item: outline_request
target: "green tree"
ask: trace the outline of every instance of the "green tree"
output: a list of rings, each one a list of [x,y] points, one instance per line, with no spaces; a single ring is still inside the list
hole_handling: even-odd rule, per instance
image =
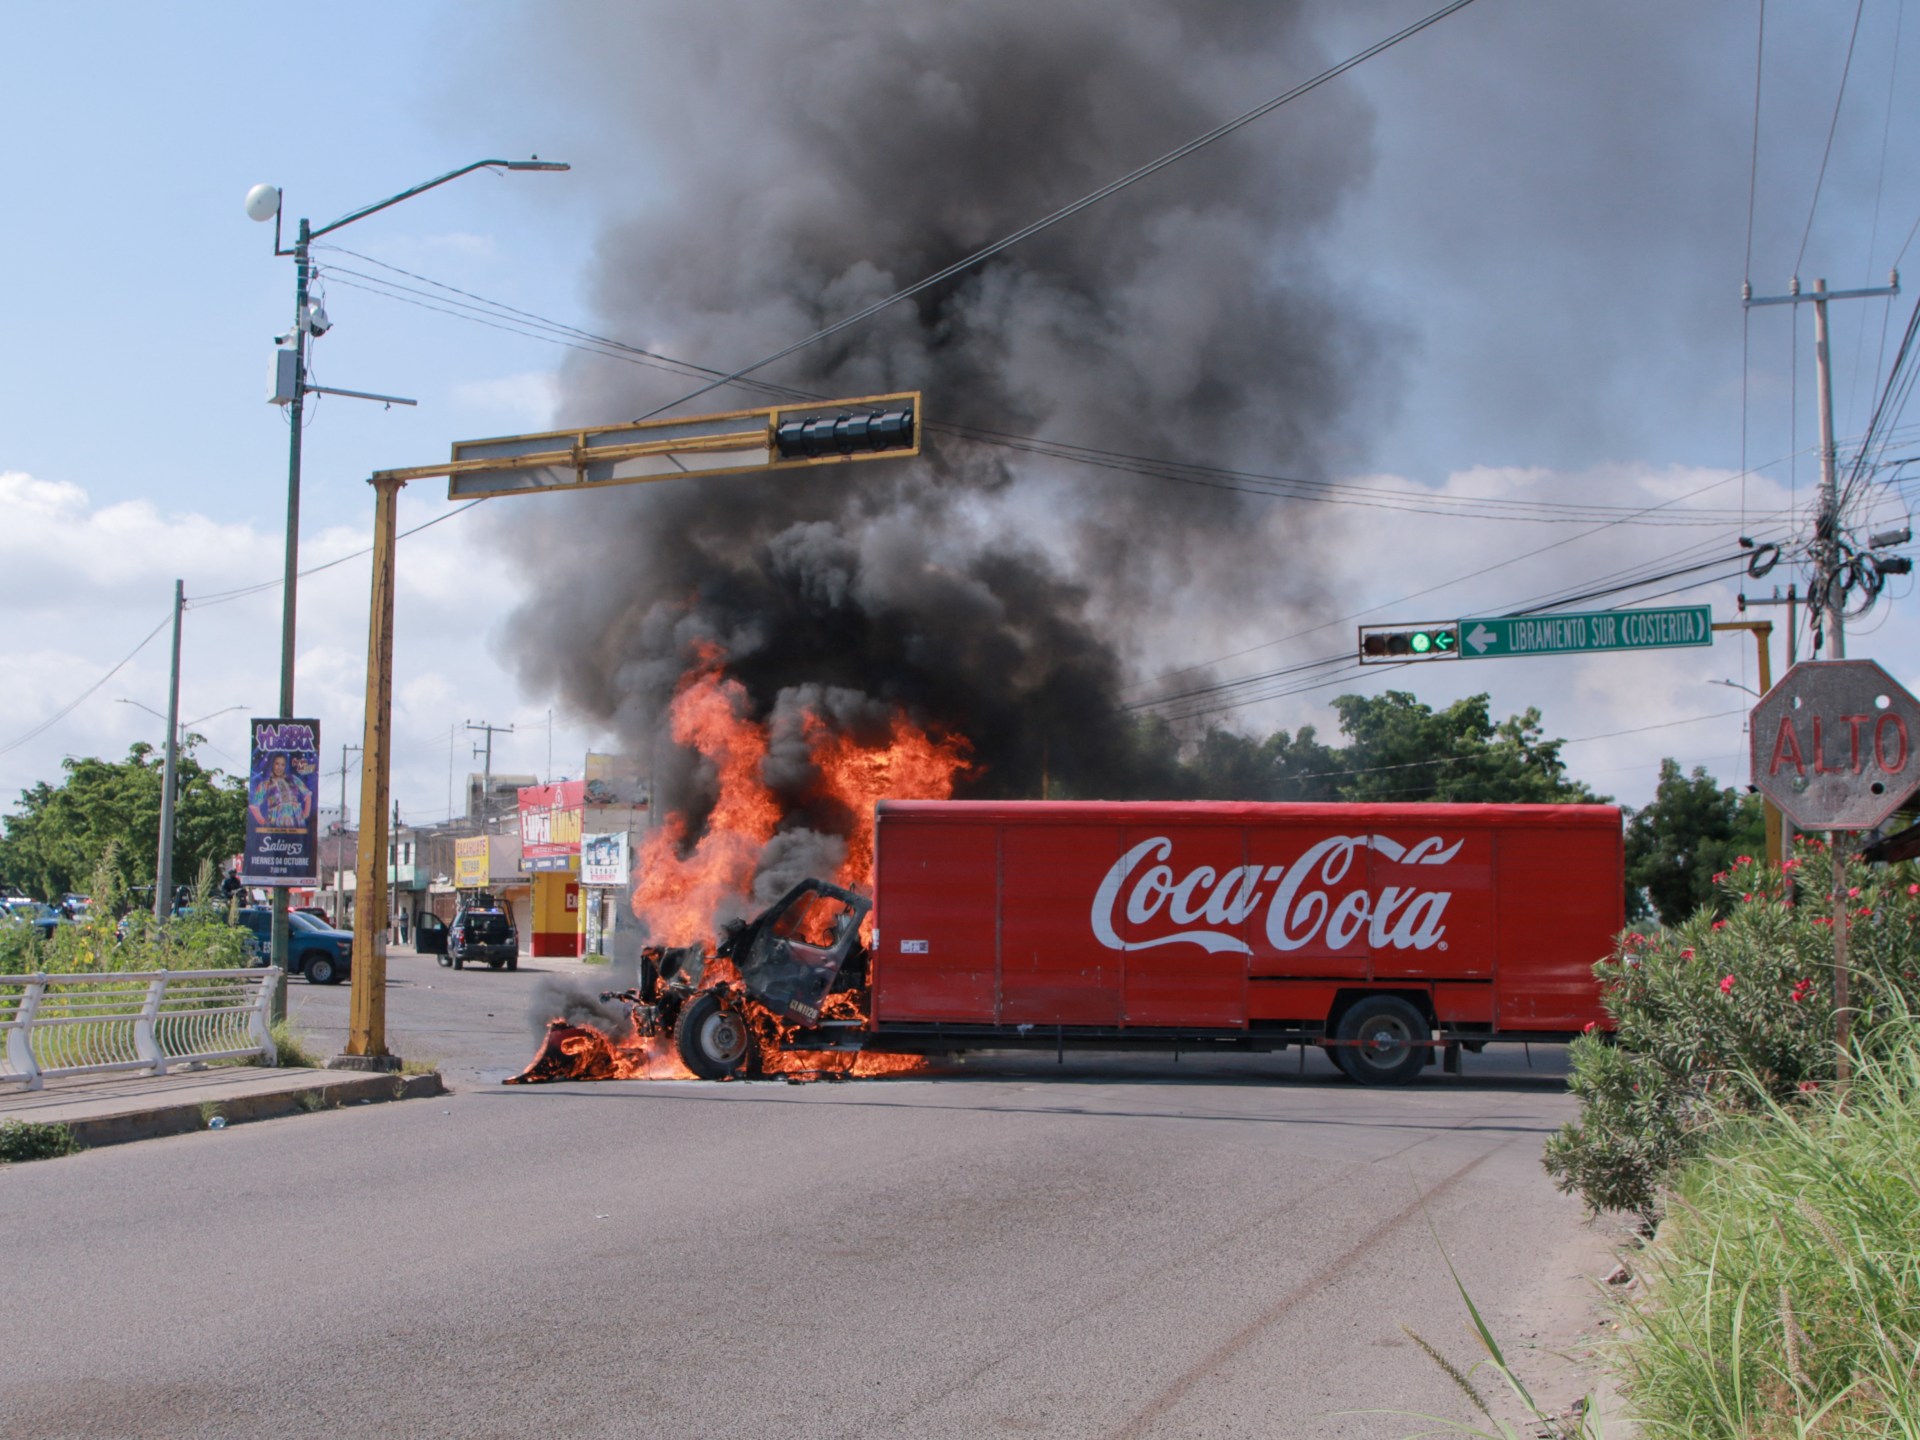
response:
[[[1591,803],[1600,799],[1583,783],[1569,779],[1559,753],[1563,741],[1544,739],[1539,710],[1532,708],[1497,724],[1491,718],[1487,693],[1466,697],[1437,712],[1407,692],[1389,691],[1378,697],[1340,696],[1333,703],[1351,743],[1340,755],[1346,773],[1338,782],[1338,798],[1346,801],[1496,803]]]
[[[110,855],[121,882],[129,888],[151,884],[156,869],[163,757],[147,744],[136,742],[123,762],[71,757],[62,762],[66,777],[57,787],[42,781],[20,794],[17,811],[0,821],[0,879],[49,900],[89,884],[97,864]],[[184,879],[194,876],[204,862],[219,865],[242,847],[245,808],[244,781],[200,766],[191,749],[198,737],[191,735],[179,758],[173,872]]]
[[[1663,759],[1654,801],[1631,815],[1624,843],[1630,909],[1644,915],[1648,902],[1663,924],[1676,925],[1704,905],[1724,904],[1724,896],[1714,877],[1732,869],[1737,858],[1762,856],[1765,848],[1765,824],[1762,797],[1720,786],[1703,766],[1684,777],[1676,760]]]
[[[1198,744],[1188,766],[1190,795],[1206,799],[1275,801],[1322,801],[1336,799],[1336,774],[1344,765],[1338,751],[1319,743],[1313,726],[1305,726],[1292,735],[1282,729],[1260,741],[1223,729],[1211,729]]]

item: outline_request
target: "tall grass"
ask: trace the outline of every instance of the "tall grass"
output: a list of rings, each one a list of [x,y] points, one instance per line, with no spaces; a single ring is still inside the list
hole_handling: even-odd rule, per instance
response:
[[[109,849],[93,876],[93,907],[83,918],[57,927],[50,939],[25,926],[0,927],[0,978],[33,973],[68,974],[242,968],[259,963],[253,954],[248,931],[234,923],[230,905],[220,901],[211,864],[202,863],[191,906],[161,923],[146,911],[133,911],[122,928],[121,918],[128,898]]]
[[[1859,1069],[1843,1107],[1830,1093],[1724,1125],[1708,1152],[1681,1171],[1661,1230],[1643,1266],[1648,1288],[1631,1313],[1632,1335],[1621,1356],[1632,1407],[1645,1435],[1715,1440],[1920,1440],[1920,1024],[1908,1015],[1880,1027],[1860,1049]]]

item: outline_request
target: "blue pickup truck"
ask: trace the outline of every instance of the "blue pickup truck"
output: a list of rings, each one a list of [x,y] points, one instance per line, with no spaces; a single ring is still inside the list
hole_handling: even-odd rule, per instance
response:
[[[289,951],[287,963],[288,974],[301,974],[312,984],[333,984],[350,978],[353,936],[351,932],[332,928],[307,915],[295,912],[289,914]],[[245,907],[238,911],[238,921],[254,935],[262,960],[270,954],[272,913],[267,907]]]

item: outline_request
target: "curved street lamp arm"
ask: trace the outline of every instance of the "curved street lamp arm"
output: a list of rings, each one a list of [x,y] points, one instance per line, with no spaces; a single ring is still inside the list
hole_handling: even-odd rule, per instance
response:
[[[349,213],[332,222],[309,231],[306,238],[311,240],[476,170],[487,168],[518,170],[564,171],[571,168],[566,163],[541,161],[536,159],[521,161],[489,159],[472,163],[410,188],[388,198]]]

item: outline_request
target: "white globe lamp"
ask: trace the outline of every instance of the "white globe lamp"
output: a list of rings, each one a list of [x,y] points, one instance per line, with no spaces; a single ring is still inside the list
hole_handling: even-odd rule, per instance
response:
[[[273,218],[280,212],[281,194],[277,187],[269,184],[260,184],[250,188],[245,201],[245,209],[248,216],[255,221],[264,222]]]

